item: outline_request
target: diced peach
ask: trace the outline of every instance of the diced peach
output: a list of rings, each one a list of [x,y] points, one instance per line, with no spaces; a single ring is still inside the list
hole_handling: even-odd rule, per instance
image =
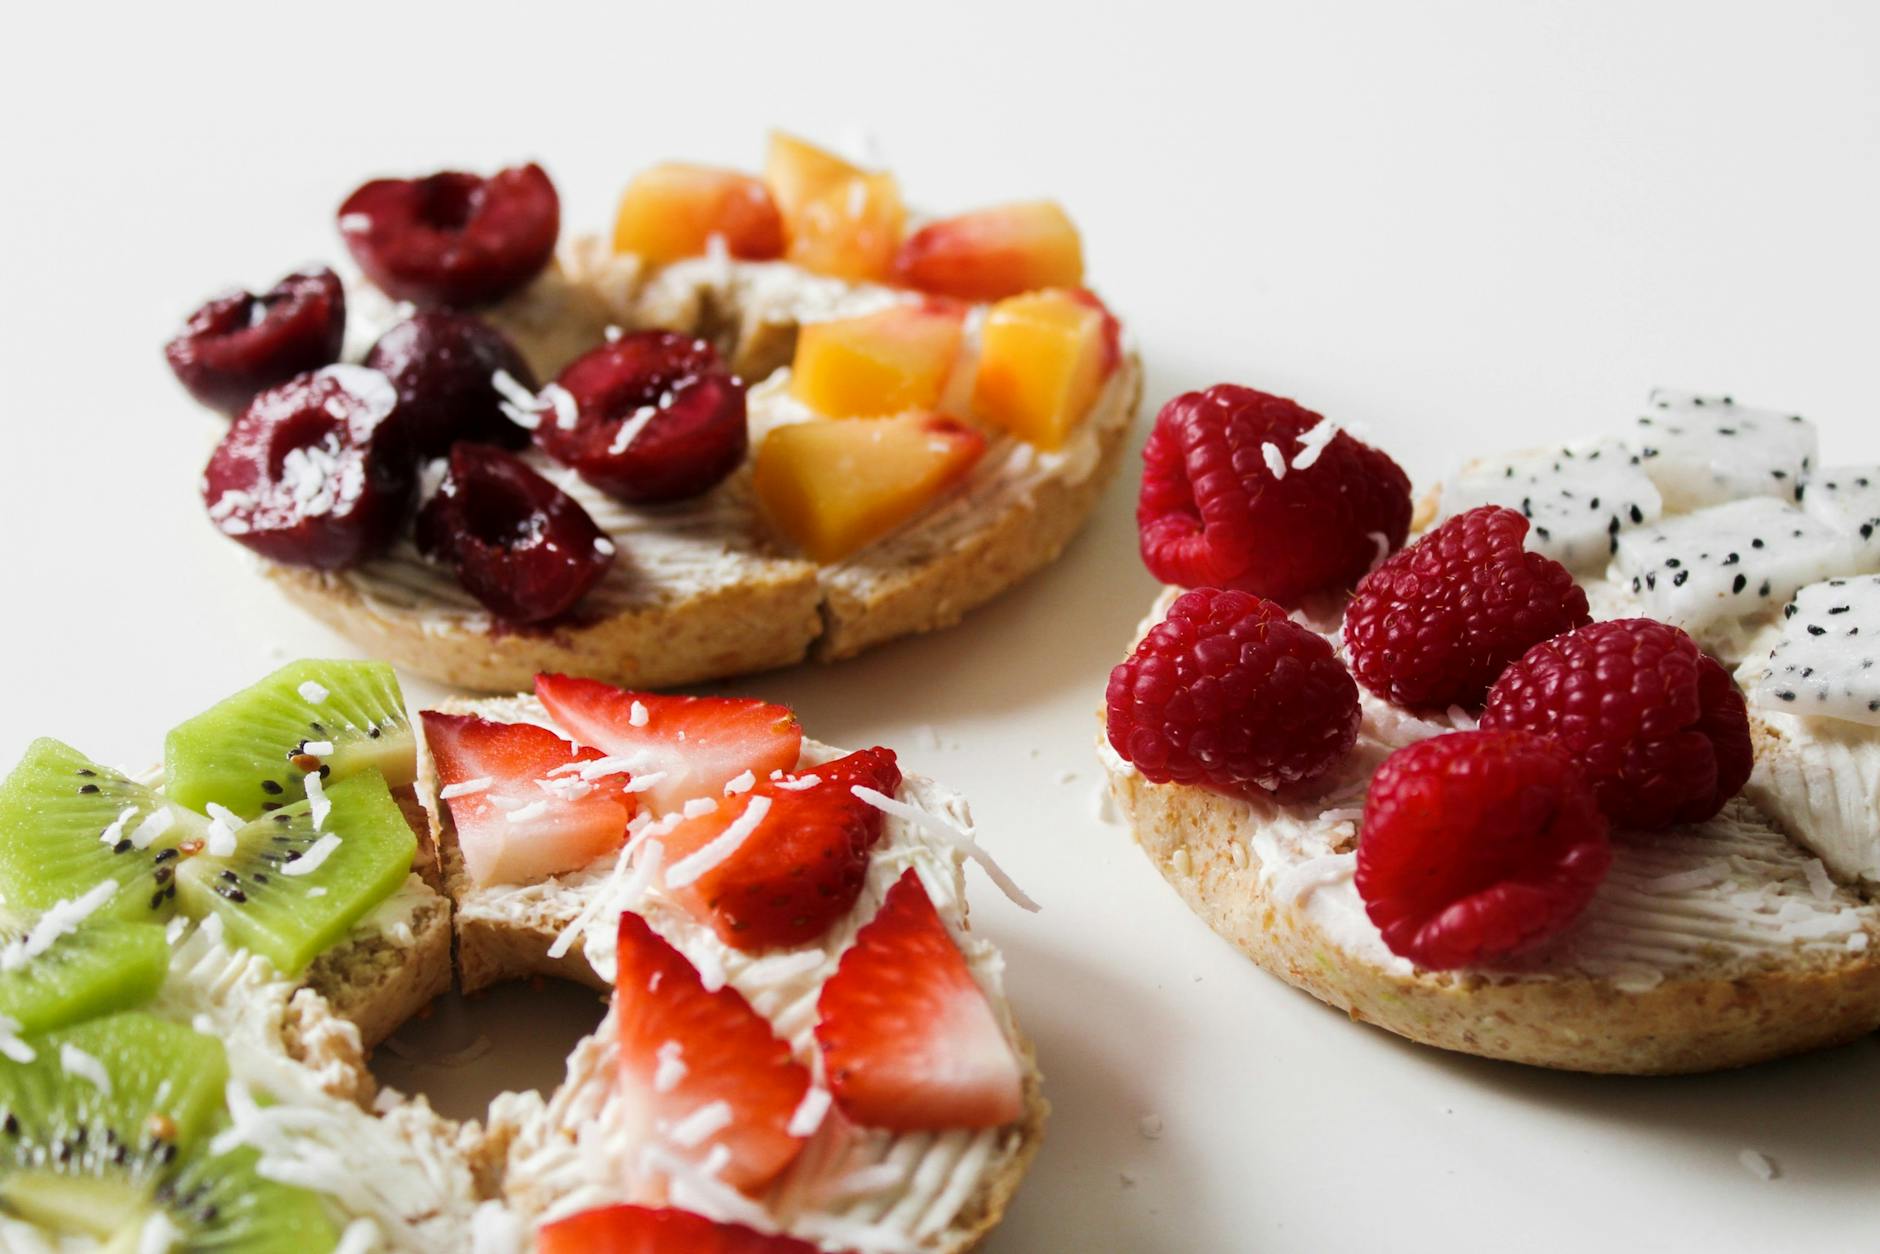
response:
[[[670,162],[649,169],[636,176],[623,194],[615,221],[614,246],[617,252],[637,254],[658,265],[703,254],[712,235],[721,236],[731,256],[758,261],[782,256],[785,245],[783,218],[763,181],[735,171]]]
[[[858,317],[804,324],[799,332],[791,378],[791,394],[818,413],[835,418],[874,417],[938,406],[960,352],[964,310],[936,302],[901,305]]]
[[[1056,450],[1087,414],[1120,357],[1116,322],[1094,296],[1084,291],[1047,290],[1002,299],[987,314],[973,392],[974,412],[981,418],[1044,450]]]
[[[906,240],[895,260],[895,275],[902,282],[923,291],[974,301],[988,301],[1048,287],[1078,287],[1083,281],[1082,249],[1075,226],[1056,202],[1042,201],[1003,205],[929,223]]]
[[[904,230],[905,210],[894,176],[882,173],[859,175],[831,184],[807,200],[788,224],[788,259],[812,272],[855,281],[888,281]]]
[[[770,136],[764,178],[787,224],[797,220],[808,203],[831,187],[865,175],[867,171],[809,142],[780,131],[773,131]]]
[[[754,466],[754,485],[760,505],[774,526],[815,561],[832,562],[847,557],[913,518],[966,475],[986,449],[986,438],[973,428],[937,414],[911,413],[895,417],[852,421],[814,420],[774,428],[759,447]]]

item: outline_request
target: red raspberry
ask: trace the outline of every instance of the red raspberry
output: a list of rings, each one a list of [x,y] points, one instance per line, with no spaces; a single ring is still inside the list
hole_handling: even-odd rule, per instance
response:
[[[1162,409],[1144,449],[1144,472],[1137,514],[1143,560],[1158,580],[1187,587],[1210,586],[1249,591],[1291,606],[1311,591],[1348,588],[1383,554],[1403,544],[1412,513],[1409,479],[1390,457],[1340,431],[1315,456],[1300,437],[1325,420],[1291,401],[1238,386],[1224,384],[1175,398]]]
[[[1111,745],[1153,782],[1197,784],[1231,795],[1251,796],[1321,775],[1354,745],[1359,719],[1356,686],[1324,638],[1288,619],[1280,607],[1246,592],[1201,589],[1185,593],[1110,677],[1107,693],[1107,732]]]
[[[1529,521],[1516,511],[1487,505],[1452,518],[1382,564],[1362,582],[1345,615],[1344,638],[1356,677],[1371,691],[1404,707],[1478,706],[1501,672],[1532,645],[1589,622],[1587,597],[1560,563],[1522,548]]]
[[[1481,726],[1527,730],[1554,738],[1570,751],[1590,779],[1602,809],[1614,821],[1634,830],[1707,820],[1743,787],[1751,771],[1753,756],[1744,700],[1728,673],[1681,629],[1646,618],[1595,623],[1533,647],[1503,673],[1488,695]]]
[[[1564,749],[1549,739],[1522,731],[1475,731],[1440,736],[1394,752],[1377,771],[1366,801],[1354,883],[1390,951],[1433,970],[1465,966],[1517,952],[1561,932],[1588,904],[1611,864],[1607,823],[1584,776]]]

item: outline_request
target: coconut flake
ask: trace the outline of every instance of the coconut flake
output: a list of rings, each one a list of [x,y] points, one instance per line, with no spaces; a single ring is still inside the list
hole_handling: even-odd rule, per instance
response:
[[[526,1231],[523,1219],[510,1211],[502,1201],[492,1199],[480,1203],[473,1213],[471,1222],[472,1254],[511,1254],[526,1246]]]
[[[1286,475],[1288,468],[1286,460],[1277,445],[1269,441],[1261,444],[1261,453],[1267,469],[1276,480],[1282,480]]]
[[[307,741],[302,743],[302,751],[313,756],[322,758],[332,755],[335,751],[335,747],[332,741],[328,740],[321,741]]]
[[[685,819],[696,819],[715,812],[719,807],[719,803],[714,799],[706,797],[698,797],[687,800],[684,804],[682,813]]]
[[[558,384],[551,382],[543,388],[537,403],[539,407],[554,412],[556,426],[562,430],[573,430],[579,425],[579,406],[572,394]]]
[[[1745,1148],[1738,1154],[1738,1159],[1742,1166],[1753,1175],[1766,1182],[1776,1179],[1780,1174],[1777,1164],[1768,1156],[1752,1148]]]
[[[110,1075],[100,1060],[69,1042],[65,1042],[60,1045],[59,1059],[61,1068],[65,1073],[88,1081],[106,1097],[110,1096],[112,1087]]]
[[[206,832],[206,852],[215,857],[228,857],[236,851],[236,832],[242,825],[242,820],[224,806],[211,802],[204,807],[212,820]]]
[[[822,782],[821,778],[814,774],[807,774],[791,779],[779,779],[775,781],[775,788],[784,791],[805,791],[819,786]]]
[[[733,1112],[728,1102],[719,1099],[702,1106],[672,1125],[667,1132],[667,1137],[673,1144],[689,1149],[697,1147],[733,1123]]]
[[[313,874],[342,843],[341,838],[329,832],[316,840],[300,858],[284,863],[279,870],[284,875],[296,877]]]
[[[515,823],[526,822],[539,817],[548,812],[551,803],[545,799],[536,801],[509,811],[505,816],[508,822]]]
[[[77,898],[57,902],[42,914],[25,936],[0,949],[0,971],[15,971],[50,949],[59,939],[75,930],[81,923],[116,894],[118,886],[115,880],[105,879]]]
[[[1802,868],[1811,894],[1818,900],[1825,902],[1831,900],[1834,894],[1835,886],[1822,861],[1818,858],[1811,858],[1804,863]]]
[[[297,690],[302,699],[312,704],[324,703],[330,694],[327,688],[313,680],[307,680],[298,685]]]
[[[832,1104],[832,1097],[829,1090],[812,1085],[806,1091],[787,1124],[786,1131],[791,1136],[806,1138],[813,1135],[820,1127]]]
[[[665,878],[666,887],[676,889],[694,882],[733,854],[763,821],[771,806],[770,798],[759,795],[751,798],[743,812],[722,833],[693,853],[673,864]]]
[[[630,703],[629,714],[629,722],[632,727],[643,727],[648,724],[650,717],[647,707],[640,700],[635,700]]]
[[[323,777],[316,771],[307,775],[304,780],[306,796],[309,803],[311,821],[316,832],[322,829],[331,809],[331,804],[325,794]]]
[[[108,846],[117,844],[123,836],[123,830],[128,821],[138,813],[138,806],[132,805],[124,808],[113,821],[100,833],[100,842]]]
[[[380,1230],[370,1219],[362,1217],[353,1221],[344,1231],[332,1254],[367,1254],[379,1246],[382,1240]]]
[[[661,1094],[671,1092],[688,1072],[682,1056],[683,1048],[677,1040],[666,1040],[656,1048],[656,1067],[652,1082],[654,1091]]]
[[[609,453],[616,455],[625,453],[632,445],[645,428],[660,412],[659,407],[652,405],[643,405],[638,408],[621,424],[609,446]]]
[[[915,823],[952,846],[964,856],[978,863],[998,888],[1016,905],[1030,912],[1039,912],[1040,906],[1017,885],[976,841],[971,833],[961,829],[941,817],[862,785],[855,785],[850,789],[853,795],[889,815]]]
[[[133,847],[139,850],[145,849],[154,841],[170,830],[176,822],[176,816],[167,805],[162,805],[148,814],[131,833],[130,837]]]
[[[1300,450],[1293,460],[1292,469],[1304,471],[1317,463],[1326,448],[1338,434],[1339,427],[1328,418],[1321,418],[1318,423],[1298,436]]]
[[[439,790],[439,799],[450,800],[460,797],[478,794],[487,790],[493,784],[493,778],[485,776],[450,784]]]
[[[184,1236],[163,1210],[156,1210],[148,1217],[140,1229],[135,1254],[168,1254]],[[341,1254],[337,1249],[334,1254]]]
[[[518,426],[531,431],[539,427],[543,410],[547,407],[528,389],[506,371],[499,369],[492,374],[491,384],[500,397],[499,407],[507,418]]]
[[[37,1056],[36,1051],[19,1036],[20,1023],[6,1014],[0,1014],[0,1056],[22,1065],[33,1062]]]
[[[756,784],[754,773],[748,769],[727,782],[724,787],[724,794],[729,795],[736,795],[750,791]]]

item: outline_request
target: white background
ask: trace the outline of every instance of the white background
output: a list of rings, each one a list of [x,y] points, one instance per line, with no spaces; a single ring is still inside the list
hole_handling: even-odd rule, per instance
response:
[[[1,757],[52,733],[112,762],[151,760],[167,725],[295,654],[349,650],[279,601],[202,519],[193,485],[215,429],[168,378],[157,350],[177,317],[223,283],[265,284],[306,259],[336,259],[332,207],[364,176],[541,158],[560,183],[569,224],[598,227],[631,172],[666,156],[756,166],[773,123],[834,142],[866,126],[918,205],[943,211],[1043,193],[1062,198],[1084,230],[1093,282],[1134,327],[1149,364],[1148,405],[1225,378],[1284,393],[1370,432],[1423,482],[1463,455],[1620,424],[1655,381],[1721,391],[1814,415],[1830,461],[1880,456],[1875,360],[1880,324],[1880,9],[1819,4],[1053,5],[947,3],[925,5],[402,6],[140,6],[135,17],[15,5],[0,41],[5,186],[0,202]],[[1122,832],[1092,818],[1094,707],[1151,586],[1134,556],[1133,464],[1061,564],[955,630],[840,666],[754,678],[743,689],[795,704],[815,736],[844,744],[884,742],[972,795],[986,840],[1047,908],[1021,916],[974,873],[979,925],[1007,950],[1011,991],[1038,1042],[1056,1111],[1045,1150],[991,1251],[1846,1249],[1875,1242],[1880,1050],[1872,1038],[1819,1057],[1717,1077],[1645,1081],[1548,1074],[1441,1055],[1352,1024],[1255,970],[1189,916]],[[1738,1164],[1746,1146],[1773,1157],[1782,1177],[1764,1184]]]

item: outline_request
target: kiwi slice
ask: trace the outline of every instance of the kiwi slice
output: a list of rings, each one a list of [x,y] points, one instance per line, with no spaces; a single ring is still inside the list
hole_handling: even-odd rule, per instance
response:
[[[154,1190],[153,1201],[163,1208],[177,1235],[174,1248],[196,1254],[310,1254],[335,1248],[340,1234],[324,1202],[313,1192],[266,1179],[257,1172],[258,1151],[242,1146],[224,1154],[200,1153],[184,1159]],[[135,1254],[142,1224],[119,1233],[126,1254]]]
[[[416,851],[416,838],[379,772],[367,768],[323,790],[326,808],[317,821],[310,801],[298,800],[242,826],[235,834],[235,851],[223,857],[202,853],[185,860],[176,874],[182,908],[191,915],[221,917],[228,939],[267,957],[284,974],[297,977],[315,957],[342,938],[363,915],[405,883]]]
[[[330,783],[367,769],[377,770],[391,788],[411,784],[416,778],[415,735],[392,667],[378,662],[303,660],[292,663],[172,729],[165,744],[166,790],[173,801],[200,811],[215,802],[245,819],[276,810],[305,796],[304,776],[315,769]]]
[[[40,952],[28,952],[32,925],[0,915],[0,1016],[11,1021],[12,1030],[25,1034],[50,1030],[142,1004],[155,995],[166,975],[171,952],[161,925],[87,917]]]
[[[208,820],[167,802],[154,791],[92,761],[60,741],[44,738],[32,742],[23,760],[0,786],[0,901],[13,914],[39,913],[62,901],[78,900],[108,878],[121,887],[99,913],[124,918],[148,920],[168,917],[175,894],[173,879],[180,845],[202,838]]]

